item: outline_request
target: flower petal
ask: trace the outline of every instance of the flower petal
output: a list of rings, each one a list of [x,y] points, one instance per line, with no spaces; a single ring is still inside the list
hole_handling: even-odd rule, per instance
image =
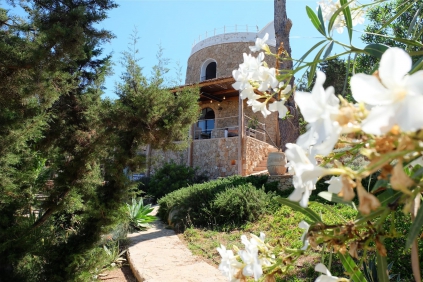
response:
[[[389,105],[385,106],[378,106],[373,108],[367,117],[362,124],[362,130],[367,133],[371,134],[380,135],[387,133],[395,124],[394,120],[395,112],[399,105]]]
[[[315,271],[320,272],[328,276],[331,276],[331,273],[330,272],[324,264],[320,263],[318,263],[315,267]]]
[[[384,85],[388,88],[394,88],[398,86],[403,84],[402,80],[406,74],[410,71],[412,66],[412,62],[411,58],[405,51],[400,48],[393,47],[389,49],[382,55],[379,68],[379,75]]]
[[[370,105],[380,105],[389,104],[394,101],[394,95],[387,90],[380,82],[377,77],[360,73],[361,74],[355,74],[351,79],[351,89],[353,98],[358,102],[363,102]]]
[[[401,131],[410,132],[414,132],[418,130],[423,128],[423,115],[421,114],[423,102],[423,95],[407,95],[403,100],[400,107],[398,107],[395,117],[396,124],[400,127]]]

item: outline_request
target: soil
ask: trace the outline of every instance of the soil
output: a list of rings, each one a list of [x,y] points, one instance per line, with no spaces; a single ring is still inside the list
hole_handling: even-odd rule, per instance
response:
[[[136,278],[135,278],[129,265],[125,265],[120,268],[116,268],[109,271],[104,272],[102,276],[98,278],[100,281],[111,282],[137,282]]]

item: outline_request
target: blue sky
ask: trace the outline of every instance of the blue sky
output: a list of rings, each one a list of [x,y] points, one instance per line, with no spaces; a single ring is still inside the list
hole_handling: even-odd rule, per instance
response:
[[[121,53],[127,49],[131,34],[136,26],[139,38],[138,48],[142,59],[139,64],[144,67],[144,75],[149,76],[152,68],[157,62],[156,55],[159,43],[164,49],[164,57],[170,59],[168,79],[184,82],[185,78],[186,65],[194,41],[203,38],[206,32],[210,35],[214,29],[221,29],[225,26],[233,30],[236,24],[238,28],[248,25],[250,29],[256,26],[260,29],[273,20],[274,15],[273,8],[274,0],[188,0],[184,1],[176,0],[115,0],[119,7],[108,13],[109,18],[99,24],[99,28],[103,28],[112,31],[116,37],[111,42],[104,45],[104,54],[112,53],[114,65],[113,70],[114,74],[106,79],[106,96],[115,99],[114,88],[123,70],[119,62],[121,58]],[[308,19],[305,8],[307,4],[315,11],[317,0],[287,0],[287,10],[288,16],[293,22],[293,27],[291,31],[292,58],[299,58],[317,42],[323,39]],[[335,32],[336,39],[347,43],[346,32],[340,36]],[[182,70],[182,76],[178,76],[175,69],[178,61]],[[358,46],[362,46],[357,35],[352,42]],[[365,0],[360,3],[369,3],[371,0]],[[334,52],[342,52],[339,50],[334,49]],[[5,3],[0,0],[2,7]]]
[[[105,45],[105,53],[113,52],[114,70],[114,75],[107,79],[106,88],[106,97],[116,98],[113,92],[115,83],[119,81],[119,75],[123,71],[118,62],[122,52],[127,48],[131,32],[136,26],[140,38],[138,46],[142,59],[140,63],[144,68],[144,75],[150,75],[152,66],[157,62],[156,55],[159,43],[164,49],[164,57],[169,58],[171,63],[170,68],[169,79],[184,81],[185,77],[186,64],[189,57],[192,45],[199,37],[204,38],[206,31],[210,34],[215,28],[232,27],[257,26],[261,29],[272,20],[274,15],[273,8],[274,0],[216,0],[212,1],[204,0],[178,1],[174,0],[117,0],[119,7],[109,13],[109,18],[100,25],[105,28],[112,31],[117,37],[110,43]],[[291,33],[292,58],[299,58],[312,46],[321,39],[309,20],[305,10],[306,4],[315,10],[317,4],[317,0],[287,0],[287,16],[293,20],[293,26]],[[179,62],[182,69],[182,77],[177,77],[176,62]],[[346,35],[339,36],[336,34],[342,41],[346,42]],[[357,36],[353,42],[360,46],[360,41]]]

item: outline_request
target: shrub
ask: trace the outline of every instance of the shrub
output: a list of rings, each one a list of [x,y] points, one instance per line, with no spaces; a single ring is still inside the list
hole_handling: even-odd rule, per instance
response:
[[[158,215],[163,221],[168,222],[178,228],[184,228],[189,225],[200,226],[212,226],[218,224],[232,222],[240,222],[248,219],[251,215],[243,214],[241,219],[231,218],[229,221],[226,216],[230,214],[230,209],[235,209],[231,212],[240,212],[240,208],[243,208],[243,212],[251,211],[257,198],[263,199],[267,187],[273,187],[274,184],[268,185],[262,185],[267,181],[267,177],[257,176],[244,177],[238,176],[233,176],[225,178],[211,181],[186,187],[173,192],[158,200],[159,207]],[[243,189],[255,197],[248,199],[240,200]],[[257,212],[267,207],[268,203],[264,203]],[[234,204],[235,207],[222,207],[226,204]],[[260,192],[252,192],[252,188],[260,189]],[[238,198],[230,200],[229,197],[237,195]],[[248,188],[244,187],[249,183]],[[222,215],[226,212],[225,216]]]
[[[145,192],[153,196],[158,199],[164,196],[169,193],[179,189],[193,184],[202,182],[207,181],[207,177],[203,175],[197,175],[197,169],[184,165],[180,165],[173,162],[165,164],[153,175],[145,187],[139,187]]]
[[[213,211],[216,224],[225,224],[229,223],[237,225],[247,221],[254,221],[264,212],[272,196],[265,193],[264,189],[258,189],[250,183],[229,188],[217,194],[213,202]]]

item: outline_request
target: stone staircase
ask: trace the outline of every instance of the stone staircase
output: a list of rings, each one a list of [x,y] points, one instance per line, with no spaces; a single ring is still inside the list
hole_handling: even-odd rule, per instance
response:
[[[258,165],[254,168],[252,173],[249,175],[255,175],[266,174],[268,173],[267,166],[268,154],[271,152],[278,152],[278,150],[277,148],[270,145],[269,144],[268,151],[265,156]]]

